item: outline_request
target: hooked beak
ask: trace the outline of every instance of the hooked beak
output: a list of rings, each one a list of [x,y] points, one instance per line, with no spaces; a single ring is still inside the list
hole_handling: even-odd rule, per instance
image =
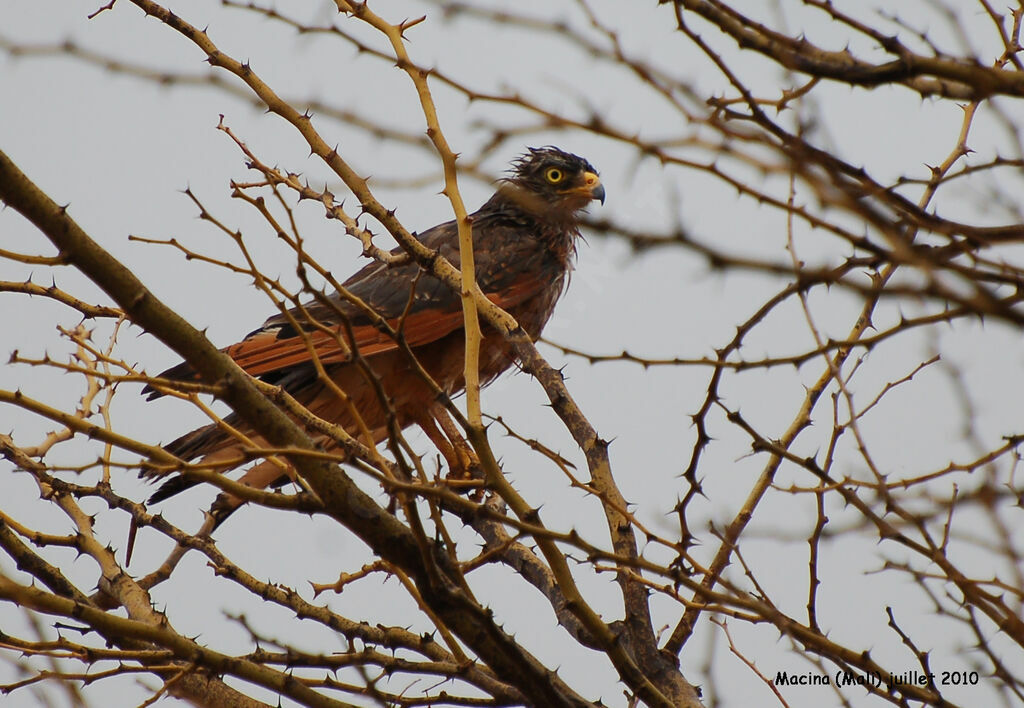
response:
[[[582,191],[588,195],[592,199],[600,201],[603,206],[606,194],[605,189],[597,175],[591,172],[584,172],[584,183]]]

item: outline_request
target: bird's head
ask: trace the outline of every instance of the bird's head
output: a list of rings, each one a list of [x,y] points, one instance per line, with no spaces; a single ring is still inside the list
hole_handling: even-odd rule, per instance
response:
[[[548,145],[541,148],[531,148],[513,163],[510,175],[505,180],[506,185],[517,189],[519,205],[531,212],[545,213],[560,219],[571,218],[593,200],[598,200],[603,204],[605,197],[605,191],[595,168],[586,160],[574,154],[568,153]]]

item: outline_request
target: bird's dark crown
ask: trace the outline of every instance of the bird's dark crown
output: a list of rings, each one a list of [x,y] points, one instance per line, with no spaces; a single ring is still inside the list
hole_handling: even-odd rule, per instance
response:
[[[603,203],[604,194],[595,168],[584,158],[551,146],[536,148],[527,148],[527,152],[513,162],[510,172],[497,196],[513,200],[521,209],[551,221],[563,221],[570,220],[593,199],[600,199]]]
[[[555,192],[570,189],[574,181],[586,172],[597,174],[597,170],[588,162],[578,155],[559,150],[551,145],[546,144],[544,148],[527,148],[525,153],[517,158],[513,163],[509,180],[536,192]],[[548,175],[556,170],[560,173],[561,179],[551,180]]]
[[[585,159],[577,155],[563,151],[553,146],[547,146],[538,148],[528,147],[526,153],[515,160],[512,165],[512,181],[520,182],[525,186],[529,183],[539,183],[546,187],[550,184],[545,176],[545,172],[552,169],[560,169],[564,175],[563,181],[568,181],[571,176],[580,175],[586,172],[598,174],[595,168]]]

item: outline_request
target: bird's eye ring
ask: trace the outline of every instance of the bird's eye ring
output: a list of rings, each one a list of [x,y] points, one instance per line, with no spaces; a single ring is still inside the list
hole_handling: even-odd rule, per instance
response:
[[[546,179],[551,183],[556,183],[560,182],[563,178],[563,173],[560,169],[556,168],[549,168],[545,173]]]

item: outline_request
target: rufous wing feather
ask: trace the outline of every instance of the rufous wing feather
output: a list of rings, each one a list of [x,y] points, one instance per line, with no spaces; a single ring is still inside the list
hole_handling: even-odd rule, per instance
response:
[[[334,324],[328,331],[316,330],[308,333],[306,339],[299,335],[280,339],[276,331],[258,332],[246,339],[224,349],[249,375],[258,376],[308,362],[316,357],[323,364],[339,363],[350,360],[352,347],[346,327]],[[433,342],[462,327],[464,318],[461,310],[447,311],[429,308],[409,313],[406,317],[388,322],[392,328],[400,331],[406,343],[413,348]],[[354,338],[354,348],[365,358],[398,348],[399,344],[395,337],[373,325],[364,324],[350,328]],[[487,294],[488,299],[504,309],[515,305],[532,296],[542,284],[528,278],[501,292]]]

